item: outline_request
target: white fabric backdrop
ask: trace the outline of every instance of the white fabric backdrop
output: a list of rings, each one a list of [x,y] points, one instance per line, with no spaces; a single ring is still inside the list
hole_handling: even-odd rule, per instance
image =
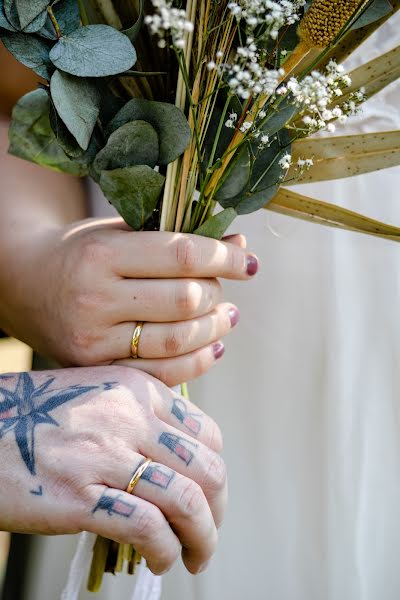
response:
[[[164,600],[319,600],[398,600],[400,593],[400,368],[400,247],[394,243],[319,227],[267,213],[244,217],[238,225],[262,260],[262,275],[248,285],[227,283],[227,297],[242,309],[242,325],[227,343],[227,357],[212,374],[192,386],[192,399],[217,419],[225,433],[225,454],[230,475],[230,505],[218,552],[208,573],[194,579],[178,568],[166,578]],[[361,211],[378,218],[400,224],[400,169],[396,169],[335,183],[301,186],[299,191]],[[54,540],[42,542],[43,556],[33,568],[31,600],[54,600],[65,576],[66,566],[59,560],[72,554],[71,543]],[[363,118],[352,125],[357,132],[400,128],[400,89],[397,83],[367,105]],[[361,51],[365,61],[400,43],[400,18],[394,18],[379,36],[374,36]],[[125,599],[129,583],[110,580],[98,600]]]

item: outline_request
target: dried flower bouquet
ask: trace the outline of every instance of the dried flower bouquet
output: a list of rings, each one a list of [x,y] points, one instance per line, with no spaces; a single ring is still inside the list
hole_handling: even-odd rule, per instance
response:
[[[23,97],[14,109],[10,133],[10,153],[47,167],[83,177],[90,176],[98,183],[109,201],[134,230],[170,230],[221,238],[237,216],[264,208],[302,219],[399,241],[400,229],[345,209],[291,192],[291,184],[346,177],[400,164],[400,131],[337,137],[312,137],[322,129],[334,133],[336,127],[361,111],[363,102],[400,77],[400,46],[346,75],[341,63],[371,34],[400,8],[400,0],[89,0],[0,0],[0,36],[8,51],[42,78],[38,89]],[[132,548],[98,539],[89,587],[98,590],[104,570],[118,572],[126,561],[131,573],[138,559]]]

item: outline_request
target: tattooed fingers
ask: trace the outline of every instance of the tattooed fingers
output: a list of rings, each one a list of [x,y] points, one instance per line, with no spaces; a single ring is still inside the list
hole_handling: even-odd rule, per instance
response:
[[[151,456],[153,460],[166,465],[180,474],[193,480],[203,491],[211,510],[217,528],[221,525],[227,501],[227,487],[226,468],[221,456],[199,441],[160,421],[158,425],[158,432],[153,439],[146,440],[145,448],[140,448],[142,455]]]
[[[177,394],[172,392],[170,396],[163,395],[157,396],[153,404],[156,416],[164,422],[182,432],[194,438],[207,446],[216,452],[221,453],[223,445],[221,432],[215,421],[188,400]]]
[[[144,556],[150,569],[156,574],[162,574],[171,568],[178,558],[181,551],[181,545],[176,535],[171,528],[167,520],[158,507],[138,497],[131,496],[125,492],[98,485],[92,485],[89,491],[90,502],[93,506],[92,510],[88,512],[84,519],[83,528],[96,533],[120,543],[133,544],[139,553]]]
[[[202,488],[195,482],[163,464],[153,462],[146,470],[135,487],[132,502],[139,498],[147,501],[158,508],[164,515],[177,536],[182,547],[182,558],[188,570],[192,573],[197,573],[211,558],[215,550],[218,538],[217,531],[210,508]],[[113,478],[113,486],[120,488],[126,485],[132,474],[125,464],[121,463]],[[137,456],[134,468],[143,462],[143,457]],[[107,505],[103,502],[105,510]],[[133,521],[136,516],[132,514]]]

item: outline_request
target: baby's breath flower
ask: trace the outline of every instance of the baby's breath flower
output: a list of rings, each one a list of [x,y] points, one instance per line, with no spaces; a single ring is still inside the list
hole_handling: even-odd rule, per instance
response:
[[[159,47],[163,48],[167,46],[165,38],[167,33],[171,34],[173,44],[176,48],[181,49],[185,47],[185,33],[193,31],[194,27],[192,22],[187,20],[185,10],[179,9],[172,6],[172,0],[152,0],[152,3],[156,10],[155,15],[149,15],[145,17],[145,22],[149,27],[152,34],[160,36]]]
[[[310,134],[321,129],[326,129],[331,132],[335,132],[335,125],[331,122],[340,118],[342,123],[351,115],[356,114],[359,104],[365,99],[361,91],[355,92],[349,96],[349,100],[341,106],[329,107],[343,94],[343,90],[351,84],[350,76],[344,74],[342,66],[332,60],[328,63],[326,75],[315,71],[300,81],[293,77],[287,82],[287,88],[292,94],[296,103],[302,107],[303,123]]]
[[[282,27],[293,24],[299,21],[299,11],[301,7],[305,5],[305,0],[237,0],[228,3],[228,8],[233,16],[245,22],[248,31],[253,31],[260,28],[264,31],[264,35],[273,39],[277,39],[279,31]]]
[[[286,153],[279,161],[279,166],[284,170],[288,170],[290,167],[292,163],[292,157],[290,153]]]

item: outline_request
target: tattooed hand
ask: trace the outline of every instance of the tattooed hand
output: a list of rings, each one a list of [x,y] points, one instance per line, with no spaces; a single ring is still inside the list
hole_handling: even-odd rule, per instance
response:
[[[65,534],[89,530],[122,543],[131,543],[146,559],[151,570],[158,574],[168,570],[181,552],[184,563],[191,573],[202,571],[216,548],[217,528],[221,523],[226,500],[225,466],[219,455],[222,446],[220,430],[212,420],[189,402],[173,393],[160,382],[138,371],[121,367],[105,367],[0,376],[0,483],[3,491],[0,495],[0,530],[47,534]],[[153,461],[140,480],[132,496],[124,492],[133,474],[145,457],[150,457]]]

